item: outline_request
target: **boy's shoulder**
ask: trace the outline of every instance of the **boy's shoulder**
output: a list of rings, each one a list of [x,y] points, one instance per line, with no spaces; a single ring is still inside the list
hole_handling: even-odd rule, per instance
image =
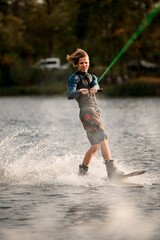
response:
[[[69,78],[69,82],[76,82],[74,81],[78,82],[79,80],[79,76],[75,73],[73,73]]]

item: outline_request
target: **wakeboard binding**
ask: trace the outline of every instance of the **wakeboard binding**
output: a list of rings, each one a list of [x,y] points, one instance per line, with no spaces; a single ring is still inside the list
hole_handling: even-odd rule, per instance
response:
[[[115,165],[114,160],[109,160],[111,161],[105,161],[104,163],[106,166],[107,173],[109,180],[115,180],[113,181],[121,180],[125,178],[136,176],[144,174],[147,171],[136,171],[126,174],[123,172],[118,170],[116,166]]]
[[[77,173],[81,176],[83,176],[87,175],[88,171],[88,167],[83,164],[79,165],[79,173]]]

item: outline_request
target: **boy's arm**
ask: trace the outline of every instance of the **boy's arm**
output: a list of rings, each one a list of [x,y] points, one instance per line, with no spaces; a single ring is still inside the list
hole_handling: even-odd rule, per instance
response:
[[[93,94],[94,94],[98,91],[99,87],[97,79],[98,78],[94,75],[92,75],[92,79],[90,93]]]
[[[67,95],[69,100],[72,99],[79,97],[81,95],[82,95],[81,91],[79,90],[77,90],[78,81],[79,79],[77,75],[76,74],[72,74],[69,79],[68,82],[68,91]]]

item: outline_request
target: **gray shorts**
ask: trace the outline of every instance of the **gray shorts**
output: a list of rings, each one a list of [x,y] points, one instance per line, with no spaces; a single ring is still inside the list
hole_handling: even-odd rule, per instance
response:
[[[81,109],[80,110],[80,119],[82,123],[85,130],[86,130],[87,136],[92,146],[93,145],[98,144],[106,139],[107,139],[107,137],[105,133],[104,128],[100,119],[100,115],[99,112],[91,108],[83,108]]]

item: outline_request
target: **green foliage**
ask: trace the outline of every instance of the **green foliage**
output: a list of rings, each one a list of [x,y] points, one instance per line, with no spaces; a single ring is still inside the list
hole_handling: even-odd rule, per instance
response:
[[[102,70],[111,62],[124,45],[136,30],[158,0],[113,0],[44,0],[42,5],[35,0],[0,0],[0,85],[32,85],[47,79],[45,82],[48,82],[48,73],[38,72],[33,71],[32,65],[39,59],[52,56],[61,58],[62,63],[66,63],[66,55],[73,52],[77,48],[84,48],[90,55],[92,66],[99,66]],[[158,14],[151,24],[137,39],[111,70],[111,74],[115,74],[115,69],[123,73],[123,65],[133,58],[137,60],[144,59],[150,62],[154,62],[160,65],[160,14]],[[52,83],[52,76],[49,81]],[[67,78],[62,74],[63,78]],[[59,74],[58,78],[61,78]]]
[[[2,87],[4,88],[0,87],[0,96],[14,96],[18,95],[23,96],[42,95],[56,95],[54,94],[60,95],[58,94],[65,95],[66,93],[66,92],[63,86],[56,87],[55,85],[50,85],[52,86],[42,86],[44,87],[34,86],[27,87],[21,86],[20,86]]]

